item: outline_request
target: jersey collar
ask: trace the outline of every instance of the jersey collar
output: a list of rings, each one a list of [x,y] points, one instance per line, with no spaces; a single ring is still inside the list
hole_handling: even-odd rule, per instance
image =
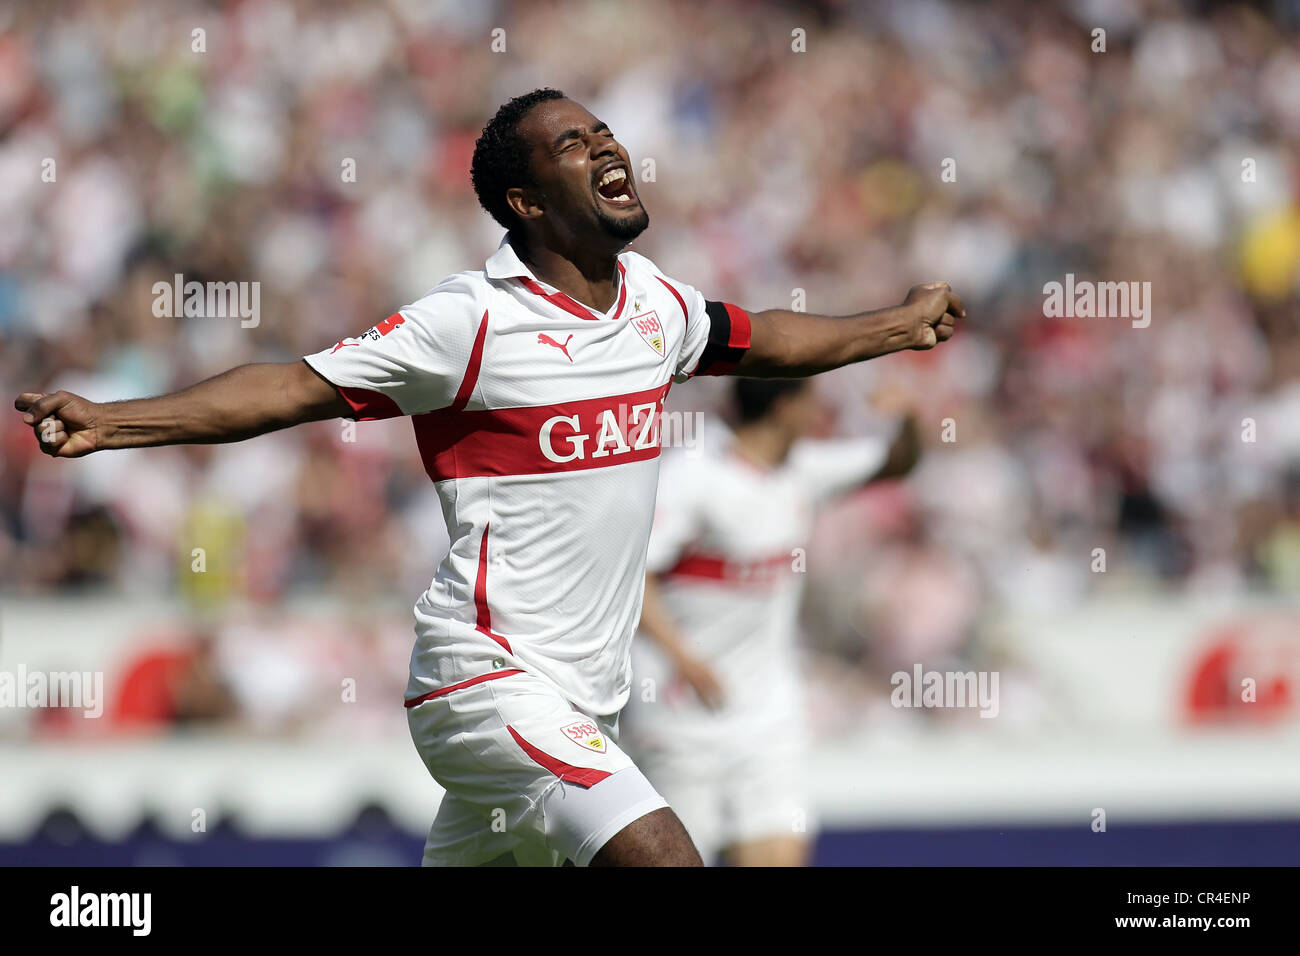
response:
[[[521,260],[509,240],[509,232],[502,239],[498,249],[485,263],[485,273],[488,278],[501,280],[518,279],[526,290],[545,299],[555,306],[584,319],[598,321],[606,317],[594,311],[562,292],[538,280]],[[608,317],[614,319],[621,317],[626,300],[626,271],[620,257],[618,262],[619,284],[619,295],[613,310]]]
[[[491,279],[505,279],[521,277],[526,277],[535,281],[535,277],[519,257],[509,239],[509,232],[503,236],[496,252],[486,260],[485,269],[487,277]]]

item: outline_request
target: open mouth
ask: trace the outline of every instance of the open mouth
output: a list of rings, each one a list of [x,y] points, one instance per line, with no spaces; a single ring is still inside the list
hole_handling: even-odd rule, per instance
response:
[[[596,185],[596,190],[602,199],[613,205],[629,205],[635,202],[635,193],[625,167],[620,165],[611,168],[606,171]]]

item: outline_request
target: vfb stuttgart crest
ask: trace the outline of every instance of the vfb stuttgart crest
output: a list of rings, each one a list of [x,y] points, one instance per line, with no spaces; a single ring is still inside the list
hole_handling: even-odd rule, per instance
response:
[[[665,355],[665,334],[655,310],[641,315],[635,316],[629,320],[638,333],[661,357]]]
[[[592,750],[602,754],[606,753],[606,743],[604,735],[595,723],[589,719],[572,723],[563,727],[562,732],[574,742],[585,749]]]

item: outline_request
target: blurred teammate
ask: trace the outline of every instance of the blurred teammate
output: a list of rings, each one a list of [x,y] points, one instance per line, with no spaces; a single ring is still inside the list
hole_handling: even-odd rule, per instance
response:
[[[639,615],[658,470],[660,409],[670,385],[698,375],[803,376],[903,349],[928,349],[951,336],[963,305],[944,282],[914,287],[901,305],[839,319],[778,310],[754,313],[711,300],[624,248],[649,225],[626,152],[603,122],[555,90],[538,90],[503,104],[476,143],[470,175],[480,203],[508,233],[482,270],[457,273],[371,329],[297,362],[245,365],[161,398],[97,404],[66,392],[21,394],[16,402],[47,454],[72,458],[105,448],[240,440],[303,422],[343,417],[365,420],[410,415],[426,471],[439,493],[452,547],[415,609],[416,633],[406,703],[414,742],[430,772],[446,790],[426,845],[425,864],[699,865],[700,858],[676,816],[616,743],[617,717],[630,692],[630,645]]]
[[[643,637],[634,644],[632,698],[626,713],[631,751],[641,769],[674,808],[707,862],[723,850],[734,865],[792,866],[806,863],[812,823],[804,784],[805,719],[801,701],[796,650],[797,614],[814,506],[837,493],[908,472],[917,460],[918,442],[914,420],[905,417],[894,439],[805,440],[824,412],[809,380],[739,379],[733,389],[738,426],[724,446],[695,457],[679,452],[665,455],[647,563],[648,573],[641,622]],[[653,687],[653,697],[636,690]]]

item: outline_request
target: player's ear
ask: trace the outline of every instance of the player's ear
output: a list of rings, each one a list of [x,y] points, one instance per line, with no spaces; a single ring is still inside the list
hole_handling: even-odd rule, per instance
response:
[[[508,205],[520,219],[535,219],[540,217],[544,211],[541,201],[540,193],[524,187],[512,187],[507,190],[506,196]]]

